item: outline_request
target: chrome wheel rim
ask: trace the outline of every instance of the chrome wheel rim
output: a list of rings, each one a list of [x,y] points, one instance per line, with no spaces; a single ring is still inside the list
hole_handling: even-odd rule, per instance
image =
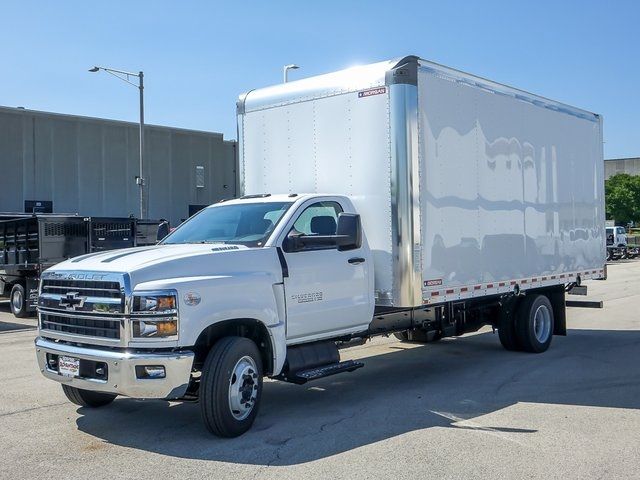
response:
[[[255,406],[258,394],[258,386],[259,384],[258,371],[255,361],[249,356],[242,356],[238,361],[232,370],[229,382],[229,406],[233,417],[237,420],[243,420],[249,416]]]
[[[549,310],[546,305],[540,305],[536,310],[534,316],[534,333],[537,341],[541,343],[545,343],[548,339],[551,333],[551,315]]]
[[[12,300],[12,304],[14,311],[14,312],[18,312],[21,310],[23,302],[23,296],[21,291],[17,290],[16,290],[13,295]]]

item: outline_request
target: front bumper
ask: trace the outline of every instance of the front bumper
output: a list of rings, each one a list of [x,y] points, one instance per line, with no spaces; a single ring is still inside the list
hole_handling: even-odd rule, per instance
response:
[[[47,378],[82,389],[116,394],[136,398],[161,398],[174,399],[184,396],[189,383],[195,353],[189,351],[162,353],[158,352],[138,353],[102,349],[91,347],[81,347],[52,341],[38,336],[35,341],[37,358],[40,370]],[[50,359],[62,355],[80,359],[81,375],[83,370],[81,362],[98,362],[106,365],[106,378],[100,378],[91,375],[71,377],[60,375],[57,370],[49,367],[48,354]],[[164,366],[166,374],[164,378],[137,378],[135,366]]]

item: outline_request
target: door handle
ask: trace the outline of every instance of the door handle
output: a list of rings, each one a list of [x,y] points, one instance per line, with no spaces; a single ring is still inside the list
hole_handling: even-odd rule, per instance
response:
[[[348,260],[348,264],[349,263],[353,265],[357,265],[365,262],[365,258],[359,257],[353,257]]]

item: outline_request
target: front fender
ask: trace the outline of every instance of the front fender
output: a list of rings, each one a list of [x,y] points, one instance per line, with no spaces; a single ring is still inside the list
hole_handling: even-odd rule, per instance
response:
[[[211,325],[233,319],[251,319],[261,322],[269,333],[273,355],[273,374],[278,375],[284,363],[286,354],[286,334],[284,304],[284,290],[280,279],[269,273],[253,273],[230,275],[218,275],[168,279],[143,283],[136,286],[135,291],[164,289],[169,288],[177,290],[179,297],[179,346],[188,347],[193,346],[201,333]],[[202,300],[196,305],[190,305],[185,302],[186,294],[197,294]]]

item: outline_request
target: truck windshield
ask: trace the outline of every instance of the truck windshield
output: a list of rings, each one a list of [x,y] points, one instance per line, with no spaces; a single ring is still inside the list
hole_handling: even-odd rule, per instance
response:
[[[282,216],[292,204],[292,202],[269,202],[265,203],[250,203],[221,205],[205,209],[179,227],[160,243],[165,244],[204,243],[216,243],[239,244],[254,247],[260,247],[264,245]]]

